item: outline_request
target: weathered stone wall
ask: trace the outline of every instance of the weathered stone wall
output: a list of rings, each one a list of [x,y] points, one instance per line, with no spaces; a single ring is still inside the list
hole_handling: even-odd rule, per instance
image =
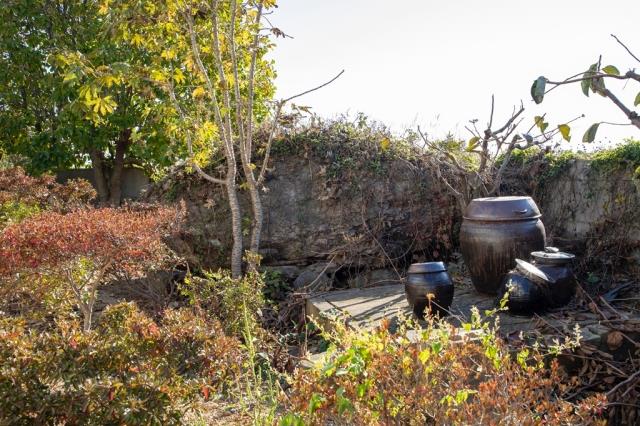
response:
[[[424,163],[402,159],[386,160],[372,168],[358,161],[337,171],[332,156],[297,154],[276,156],[262,197],[265,210],[264,228],[261,248],[264,266],[277,269],[300,286],[313,282],[318,288],[339,282],[352,288],[396,281],[408,263],[440,259],[455,250],[456,232],[461,216],[453,199]],[[587,160],[574,160],[552,179],[540,184],[540,173],[527,173],[506,195],[531,194],[541,208],[550,243],[577,253],[612,255],[612,251],[619,250],[619,258],[640,264],[640,199],[638,182],[628,169],[595,170]],[[223,189],[182,170],[155,185],[147,195],[147,199],[171,201],[184,200],[187,208],[187,226],[178,248],[192,263],[205,268],[227,267],[231,238],[229,213]],[[247,194],[241,191],[241,205],[246,218],[243,228],[248,235],[250,227],[250,207]]]
[[[595,168],[590,160],[574,160],[557,177],[545,184],[538,198],[547,232],[551,237],[554,244],[580,251],[589,250],[595,254],[598,247],[603,250],[619,248],[620,253],[609,253],[632,263],[640,263],[640,184],[632,169],[623,167],[606,170]]]
[[[264,229],[261,248],[265,266],[277,266],[292,277],[299,275],[305,267],[323,270],[328,274],[343,274],[343,279],[359,286],[374,281],[388,281],[393,279],[393,265],[401,267],[409,262],[439,258],[452,248],[452,232],[456,215],[454,202],[425,166],[400,159],[387,161],[374,170],[365,166],[345,167],[337,174],[328,159],[297,155],[275,158],[262,198],[265,209]],[[228,251],[231,243],[229,217],[224,194],[219,187],[213,186],[192,175],[181,172],[156,185],[147,196],[152,199],[185,200],[188,213],[184,241],[194,252],[194,258],[200,258],[204,267],[226,266]],[[248,218],[250,210],[246,194],[242,194],[242,208]],[[249,230],[250,223],[247,218],[245,229]]]

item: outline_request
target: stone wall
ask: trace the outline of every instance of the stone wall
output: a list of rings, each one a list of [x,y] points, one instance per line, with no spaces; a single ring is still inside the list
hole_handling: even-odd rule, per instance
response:
[[[444,259],[455,250],[456,234],[461,218],[455,202],[423,163],[398,159],[386,161],[374,171],[362,165],[347,168],[336,174],[329,159],[302,155],[276,156],[263,195],[265,218],[261,251],[265,267],[278,270],[300,286],[313,282],[318,289],[329,284],[356,287],[397,281],[408,263]],[[610,255],[612,250],[621,250],[620,257],[634,263],[640,261],[640,206],[639,185],[631,170],[595,170],[589,161],[575,160],[550,181],[536,186],[537,174],[533,173],[524,179],[520,189],[512,188],[510,195],[530,193],[540,206],[550,243],[572,252]],[[219,186],[209,184],[198,177],[181,170],[151,188],[146,197],[150,200],[185,201],[187,209],[187,225],[182,239],[176,246],[193,264],[205,268],[227,267],[231,239],[229,214],[225,194]],[[246,193],[241,192],[241,204],[247,218],[243,226],[248,236],[250,207]]]
[[[547,232],[551,237],[553,244],[566,247],[571,250],[597,252],[597,248],[606,249],[618,247],[619,253],[611,253],[631,263],[640,264],[640,181],[634,178],[633,169],[623,167],[605,170],[595,168],[590,160],[574,160],[556,178],[545,184],[538,198]]]
[[[330,160],[301,156],[276,157],[262,197],[265,209],[264,229],[261,247],[264,265],[277,268],[290,277],[298,276],[307,268],[320,271],[349,285],[360,286],[375,282],[397,280],[394,267],[400,270],[410,262],[443,258],[451,248],[454,219],[460,215],[455,212],[455,204],[446,191],[423,165],[405,160],[391,160],[372,170],[364,166],[346,168],[337,174],[330,168]],[[225,195],[220,188],[182,171],[155,186],[148,194],[148,199],[185,200],[187,208],[187,227],[182,246],[192,248],[191,259],[199,258],[203,267],[226,266],[231,239],[229,218]],[[251,212],[245,193],[241,196],[243,212]],[[248,231],[250,223],[248,218],[244,228]]]

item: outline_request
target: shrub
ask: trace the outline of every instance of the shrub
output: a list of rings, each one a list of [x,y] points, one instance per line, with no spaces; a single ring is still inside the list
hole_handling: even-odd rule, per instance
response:
[[[0,205],[11,204],[20,204],[41,209],[50,209],[58,211],[69,211],[86,205],[95,198],[96,192],[87,180],[78,179],[70,180],[64,185],[56,183],[54,177],[46,174],[39,177],[30,177],[20,166],[8,169],[0,170]]]
[[[225,270],[220,270],[216,272],[204,272],[204,277],[188,277],[181,287],[181,293],[188,298],[190,304],[201,312],[216,316],[223,325],[227,333],[239,336],[248,331],[253,334],[257,331],[259,317],[264,306],[263,287],[263,278],[258,274],[251,272],[241,279],[233,279],[229,271]],[[245,319],[245,312],[249,314]]]
[[[225,336],[218,322],[194,315],[190,309],[168,310],[158,325],[137,309],[134,304],[121,304],[107,308],[99,320],[95,330],[83,332],[78,322],[64,320],[46,332],[31,332],[20,319],[0,319],[0,424],[145,424],[178,424],[185,413],[191,409],[199,397],[211,398],[217,393],[224,393],[237,379],[243,362],[238,340]]]
[[[152,211],[140,212],[110,209],[99,209],[79,210],[65,214],[46,212],[4,229],[0,234],[0,276],[7,280],[11,277],[20,279],[27,275],[57,277],[67,283],[75,295],[77,304],[83,314],[85,331],[90,328],[98,287],[116,274],[125,272],[133,276],[159,264],[165,257],[167,253],[161,240],[164,230],[175,216],[175,210],[159,208]]]
[[[625,143],[611,149],[598,151],[592,155],[592,167],[597,170],[608,172],[612,171],[616,169],[628,167],[635,171],[640,165],[640,141],[629,139],[625,141]]]
[[[597,415],[603,406],[603,397],[594,397],[576,406],[562,399],[566,387],[560,380],[562,373],[555,361],[546,369],[542,352],[535,347],[524,349],[513,357],[492,328],[480,324],[476,317],[473,324],[467,324],[465,333],[444,324],[412,332],[401,329],[398,335],[391,334],[386,326],[372,332],[343,332],[323,363],[309,370],[299,370],[292,382],[292,388],[286,401],[290,410],[281,420],[281,425],[312,424],[534,424],[602,424]]]

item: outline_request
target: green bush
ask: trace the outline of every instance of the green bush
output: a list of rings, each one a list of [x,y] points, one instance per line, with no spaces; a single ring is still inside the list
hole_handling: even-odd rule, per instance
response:
[[[416,158],[418,151],[414,145],[415,135],[394,136],[388,128],[377,122],[370,120],[365,115],[359,114],[356,120],[350,120],[345,117],[332,120],[326,120],[316,119],[307,124],[297,126],[273,142],[272,151],[275,156],[289,155],[312,154],[319,162],[327,165],[327,177],[336,178],[346,176],[354,170],[366,170],[375,174],[385,174],[390,161],[397,159],[411,160]]]
[[[597,170],[605,171],[605,172],[614,170],[618,168],[622,168],[629,167],[635,170],[636,168],[640,167],[640,141],[629,139],[623,144],[612,149],[599,151],[592,155],[592,167]]]
[[[39,213],[41,210],[39,206],[35,205],[31,205],[17,201],[8,201],[0,204],[0,229],[12,224],[18,223],[29,217]]]
[[[247,332],[254,334],[257,330],[260,316],[265,303],[263,293],[264,282],[261,275],[254,273],[249,273],[241,279],[233,279],[228,270],[220,270],[216,272],[205,271],[203,277],[190,276],[186,278],[180,289],[182,294],[187,297],[191,305],[204,314],[216,316],[223,326],[226,332],[233,335],[240,336]]]
[[[158,324],[137,309],[134,304],[121,304],[106,308],[95,330],[83,332],[79,322],[72,320],[60,321],[48,331],[30,330],[22,319],[0,318],[0,424],[159,424],[179,424],[184,414],[190,410],[199,395],[210,397],[216,393],[224,393],[238,378],[243,361],[238,340],[225,336],[218,322],[194,315],[190,309],[168,310]]]

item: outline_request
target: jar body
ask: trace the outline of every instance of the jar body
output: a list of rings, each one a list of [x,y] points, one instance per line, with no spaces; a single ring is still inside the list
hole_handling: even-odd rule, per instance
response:
[[[570,267],[564,266],[545,265],[535,264],[538,268],[554,280],[554,284],[550,285],[551,293],[551,300],[554,307],[561,307],[567,304],[571,299],[575,293],[576,287],[576,283],[573,272]]]
[[[545,245],[545,230],[542,221],[538,218],[519,220],[489,221],[482,221],[465,218],[462,224],[460,234],[460,245],[463,258],[468,269],[474,286],[479,292],[489,294],[496,294],[502,279],[509,270],[514,267],[516,258],[526,259],[532,251],[543,250]]]
[[[431,313],[442,317],[447,315],[453,299],[454,289],[454,285],[446,271],[433,272],[408,273],[405,285],[405,292],[408,302],[417,318],[423,319],[426,307],[431,308]],[[429,300],[429,294],[433,295]]]
[[[549,296],[548,298],[549,289],[542,284],[522,274],[516,270],[512,270],[505,275],[498,290],[498,298],[497,302],[499,302],[507,291],[511,288],[506,305],[510,313],[524,315],[528,315],[546,310],[549,305]]]

